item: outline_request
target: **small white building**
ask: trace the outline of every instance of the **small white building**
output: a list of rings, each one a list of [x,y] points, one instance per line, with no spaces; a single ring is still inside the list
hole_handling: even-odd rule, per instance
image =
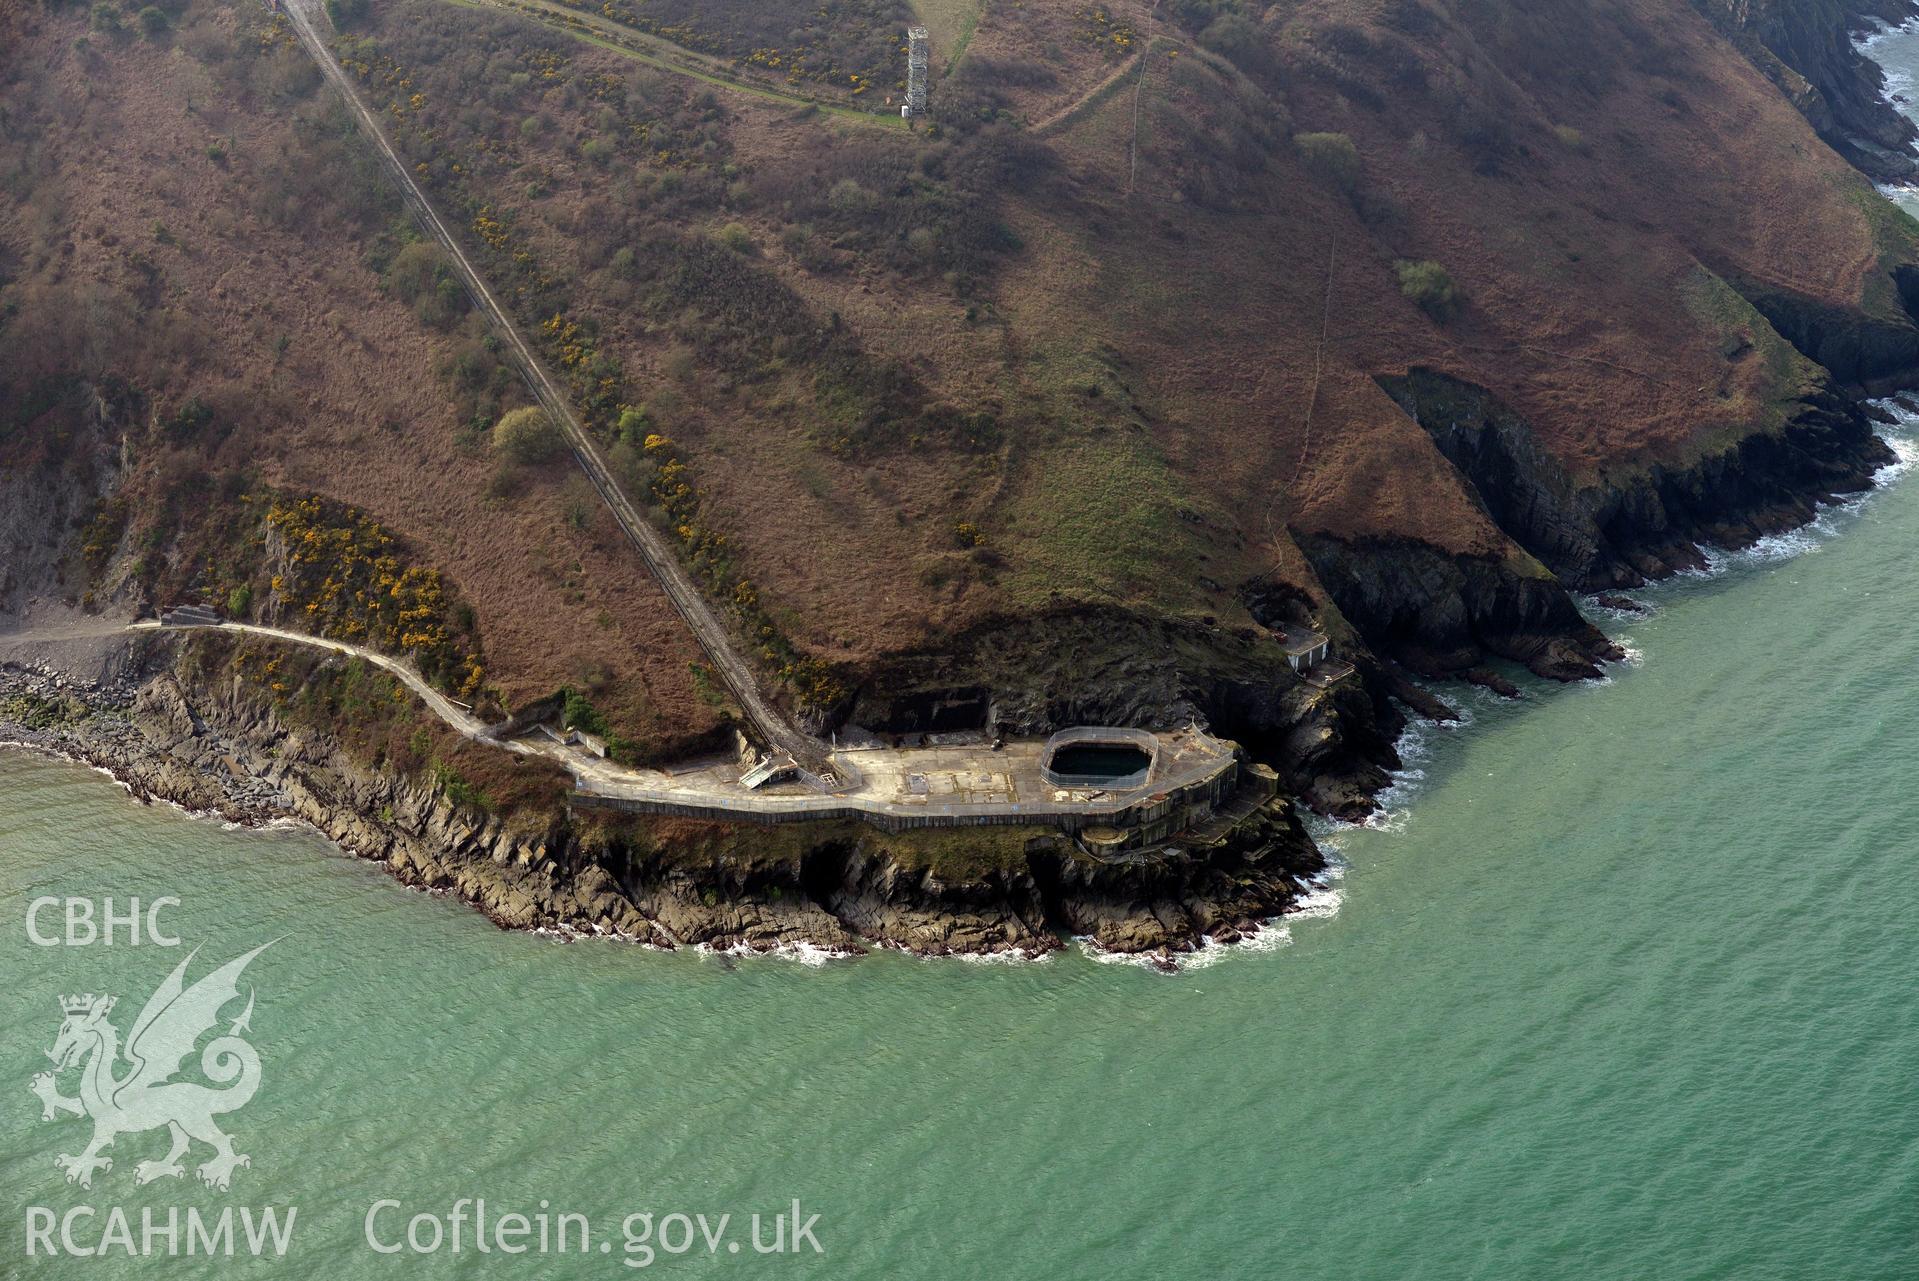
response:
[[[1275,628],[1273,634],[1280,643],[1292,670],[1297,673],[1303,673],[1328,659],[1330,652],[1330,640],[1324,634],[1308,629]]]

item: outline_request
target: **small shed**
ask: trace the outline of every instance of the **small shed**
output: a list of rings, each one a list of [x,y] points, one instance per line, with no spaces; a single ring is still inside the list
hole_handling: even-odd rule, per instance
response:
[[[1274,638],[1279,641],[1293,671],[1300,673],[1306,672],[1327,659],[1330,653],[1330,642],[1328,637],[1312,628],[1277,627],[1273,629]]]

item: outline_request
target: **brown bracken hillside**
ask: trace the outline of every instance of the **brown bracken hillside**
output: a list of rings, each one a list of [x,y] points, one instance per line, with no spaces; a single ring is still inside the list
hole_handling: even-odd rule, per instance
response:
[[[676,538],[770,680],[815,721],[900,732],[971,722],[1030,732],[1078,719],[1153,721],[1204,713],[1330,806],[1324,775],[1376,780],[1402,666],[1437,675],[1504,658],[1570,678],[1608,654],[1568,592],[1628,586],[1697,561],[1700,540],[1736,543],[1807,516],[1818,498],[1863,486],[1883,454],[1855,395],[1919,382],[1919,234],[1832,145],[1894,165],[1907,134],[1873,114],[1871,71],[1849,60],[1839,6],[1812,18],[1674,0],[924,1],[934,39],[931,117],[902,125],[905,3],[453,4],[438,0],[335,0],[336,52],[488,279],[563,378],[629,491]],[[715,741],[726,708],[659,592],[565,460],[516,462],[489,446],[491,424],[528,397],[270,9],[187,0],[152,8],[14,8],[0,52],[0,463],[63,473],[102,500],[68,574],[74,597],[211,595],[295,614],[258,515],[316,496],[392,534],[401,559],[443,576],[451,626],[485,670],[476,693],[507,709],[567,687],[586,692],[635,758]],[[1313,621],[1362,667],[1356,682],[1321,696],[1296,682],[1266,628]]]

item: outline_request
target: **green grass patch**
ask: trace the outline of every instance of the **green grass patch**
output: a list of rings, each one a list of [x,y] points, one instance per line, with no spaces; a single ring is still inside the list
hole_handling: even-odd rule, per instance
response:
[[[1898,321],[1906,319],[1905,309],[1892,276],[1893,269],[1919,261],[1919,222],[1862,178],[1849,173],[1841,176],[1845,197],[1867,220],[1877,253],[1877,270],[1868,275],[1861,300],[1863,310],[1877,318]]]
[[[919,21],[927,27],[933,52],[942,59],[943,74],[951,74],[963,57],[977,28],[981,13],[981,0],[912,0],[912,9]]]
[[[1203,589],[1196,583],[1205,551],[1198,524],[1181,517],[1182,505],[1191,502],[1191,487],[1171,468],[1155,445],[1134,427],[1116,427],[1049,446],[1025,463],[998,512],[988,518],[987,535],[1009,560],[1006,585],[1013,599],[1033,607],[1055,600],[1054,593],[1072,599],[1114,602],[1150,601],[1162,608],[1205,607]]]
[[[1758,425],[1768,432],[1778,430],[1798,410],[1797,399],[1820,379],[1820,368],[1776,332],[1762,314],[1728,283],[1704,267],[1697,265],[1680,285],[1680,294],[1690,316],[1719,336],[1727,358],[1758,359],[1764,363],[1765,386],[1760,403],[1752,407]],[[1754,420],[1735,417],[1721,430],[1708,433],[1697,444],[1702,455],[1728,448],[1752,431]],[[1754,353],[1740,357],[1739,349],[1750,342]]]

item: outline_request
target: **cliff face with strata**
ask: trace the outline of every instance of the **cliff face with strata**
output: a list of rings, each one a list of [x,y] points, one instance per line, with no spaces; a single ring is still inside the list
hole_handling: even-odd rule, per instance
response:
[[[1812,519],[1817,503],[1870,487],[1873,472],[1893,459],[1863,409],[1845,394],[1825,387],[1807,398],[1776,433],[1755,433],[1685,468],[1659,467],[1609,483],[1578,485],[1539,444],[1530,427],[1483,392],[1425,369],[1383,383],[1467,479],[1490,516],[1531,554],[1574,590],[1596,591],[1633,586],[1702,564],[1700,545],[1739,546]]]

